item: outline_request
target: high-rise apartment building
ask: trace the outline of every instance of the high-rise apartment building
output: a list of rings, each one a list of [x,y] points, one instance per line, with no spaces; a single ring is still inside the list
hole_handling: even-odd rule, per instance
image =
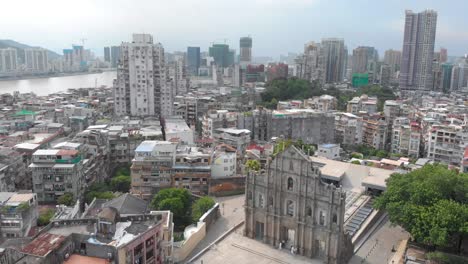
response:
[[[174,59],[168,66],[168,73],[171,80],[170,86],[172,86],[173,96],[180,95],[186,95],[188,91],[189,81],[187,77],[185,55],[175,55]]]
[[[200,66],[200,47],[188,47],[187,50],[187,62],[188,70],[189,74],[194,75],[198,75],[198,70]]]
[[[335,83],[342,82],[344,78],[346,64],[347,54],[343,39],[335,38],[328,38],[322,40],[321,46],[322,58],[323,56],[322,70],[323,74],[322,79],[322,83]]]
[[[214,58],[215,64],[219,67],[226,67],[231,66],[234,62],[234,54],[236,53],[229,49],[229,45],[225,44],[213,44],[212,47],[209,47],[209,56]]]
[[[451,82],[453,65],[449,63],[443,63],[441,66],[441,79],[440,88],[443,92],[447,92],[450,90],[451,86]]]
[[[110,47],[104,47],[104,61],[107,62],[111,62],[111,56]]]
[[[392,70],[391,66],[387,65],[382,65],[380,69],[380,84],[383,86],[389,86],[391,82]]]
[[[113,68],[117,68],[120,58],[120,53],[121,47],[119,46],[112,46],[110,51],[111,53],[111,67]]]
[[[250,37],[243,37],[241,38],[240,39],[240,63],[244,63],[248,64],[251,62],[252,58],[252,38]]]
[[[40,48],[33,48],[29,49],[24,49],[25,55],[25,70],[29,72],[38,73],[44,73],[48,72],[49,69],[48,64],[48,59],[47,50]]]
[[[152,35],[146,34],[133,34],[133,42],[123,42],[120,48],[121,54],[117,72],[117,78],[114,82],[114,94],[115,114],[119,116],[158,116],[162,117],[172,115],[173,94],[166,81],[167,79],[163,46],[159,43],[153,43],[153,39]]]
[[[84,47],[80,45],[74,45],[72,46],[73,50],[73,68],[81,70],[85,68],[86,66],[85,54]]]
[[[442,47],[441,49],[440,47],[439,56],[439,61],[440,63],[444,63],[447,62],[448,56],[448,54],[447,49]]]
[[[457,65],[453,66],[452,71],[450,85],[450,90],[453,91],[461,90],[468,87],[468,64],[464,62],[462,62]]]
[[[437,19],[437,12],[432,10],[427,10],[420,13],[415,13],[409,10],[406,11],[403,50],[401,63],[400,80],[400,89],[405,90],[431,90],[433,85],[433,74],[432,70]]]
[[[322,70],[321,66],[322,62],[321,51],[320,44],[312,41],[305,44],[304,47],[304,53],[298,57],[295,61],[296,65],[296,74],[299,78],[307,80],[311,82],[316,80],[320,80],[322,76]]]
[[[400,70],[401,64],[401,51],[397,50],[389,49],[391,50],[386,50],[384,54],[384,59],[383,61],[384,65],[388,65],[390,68],[390,75],[391,73],[390,80],[392,82],[397,82],[397,74]],[[381,78],[381,83],[382,81],[382,75]]]
[[[72,72],[83,71],[87,70],[87,62],[89,57],[87,53],[90,53],[85,50],[83,46],[79,45],[72,45],[72,49],[63,49],[63,71],[68,72]]]
[[[401,60],[401,51],[390,49],[391,50],[386,50],[384,56],[384,64],[390,65],[392,69],[392,73],[396,73],[395,72],[400,70]]]
[[[63,71],[67,72],[69,71],[73,71],[73,50],[71,49],[63,49]]]
[[[360,46],[353,50],[352,61],[352,74],[361,74],[366,73],[371,81],[375,78],[378,58],[377,50],[373,47]]]
[[[17,71],[18,67],[18,61],[17,50],[13,48],[7,48],[5,49],[0,49],[0,73],[12,73]]]
[[[368,60],[369,62],[367,47],[357,47],[357,48],[353,50],[352,60],[352,73],[367,73]]]

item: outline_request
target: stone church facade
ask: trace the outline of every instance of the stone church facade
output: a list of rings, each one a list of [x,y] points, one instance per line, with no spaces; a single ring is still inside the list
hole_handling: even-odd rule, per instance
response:
[[[292,245],[297,249],[297,253],[308,257],[321,259],[324,263],[337,264],[347,263],[353,252],[353,247],[350,236],[344,233],[345,193],[342,189],[322,182],[319,169],[303,152],[295,147],[291,146],[276,156],[267,166],[266,172],[258,174],[248,174],[246,182],[245,218],[245,236],[259,240],[278,248],[281,241],[288,250]]]

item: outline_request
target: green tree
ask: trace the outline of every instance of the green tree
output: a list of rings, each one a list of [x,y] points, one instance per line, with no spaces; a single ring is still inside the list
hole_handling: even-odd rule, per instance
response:
[[[266,90],[261,94],[262,101],[264,106],[271,109],[276,108],[276,104],[271,103],[273,99],[281,101],[286,100],[296,99],[300,100],[309,98],[315,96],[320,96],[326,94],[336,97],[338,102],[337,105],[338,110],[342,111],[346,110],[347,103],[354,97],[366,94],[370,96],[376,96],[378,100],[378,111],[382,111],[385,100],[394,100],[396,97],[392,90],[387,87],[382,87],[378,85],[371,85],[364,87],[362,87],[354,91],[348,91],[350,90],[343,91],[335,87],[330,87],[326,89],[323,89],[318,81],[311,82],[293,77],[288,79],[279,79],[268,82],[266,86]]]
[[[248,172],[249,171],[254,171],[256,172],[260,170],[261,169],[261,165],[259,161],[257,160],[247,160],[245,165]]]
[[[174,215],[174,222],[177,227],[181,227],[186,225],[190,223],[190,217],[191,197],[189,191],[185,189],[177,188],[167,188],[159,191],[153,198],[150,204],[150,208],[157,210],[171,210]]]
[[[37,225],[40,226],[44,226],[49,224],[51,220],[55,213],[55,212],[53,209],[49,208],[45,210],[44,210],[41,212],[40,213],[37,221]]]
[[[101,199],[113,199],[114,197],[113,193],[111,191],[110,184],[108,184],[104,182],[95,182],[88,187],[85,192],[85,202],[89,204],[94,198]]]
[[[201,198],[197,200],[196,200],[192,207],[192,218],[193,222],[197,222],[204,213],[205,213],[215,205],[215,201],[210,196],[205,196]]]
[[[158,210],[168,210],[172,212],[175,216],[180,216],[186,214],[186,213],[183,202],[182,201],[179,197],[170,197],[172,198],[167,198],[161,201],[158,206]]]
[[[164,189],[159,191],[153,198],[150,204],[150,206],[154,209],[159,209],[160,207],[160,203],[164,200],[170,198],[178,198],[182,201],[185,212],[187,210],[186,209],[190,208],[191,200],[190,194],[188,190],[180,188],[167,188],[169,189]]]
[[[265,107],[269,109],[277,109],[277,106],[278,102],[276,98],[274,98],[270,101],[265,103]]]
[[[293,144],[293,141],[289,139],[287,140],[279,140],[275,145],[273,151],[273,156],[275,156],[279,153],[286,149]]]
[[[444,165],[434,164],[436,165],[427,165],[420,169],[411,172],[407,174],[393,174],[387,181],[387,190],[381,196],[376,199],[374,206],[378,209],[387,211],[391,222],[400,225],[411,234],[414,239],[418,242],[427,244],[432,246],[449,247],[456,248],[459,253],[463,238],[468,234],[468,174],[457,174],[456,171],[447,169]]]
[[[62,204],[68,206],[73,206],[75,202],[74,198],[72,193],[68,192],[58,198],[57,201],[58,204]]]
[[[129,176],[122,175],[112,178],[110,184],[113,191],[125,192],[125,193],[129,191],[130,190],[131,182],[131,177]]]
[[[120,167],[116,170],[115,175],[115,177],[122,176],[122,175],[125,176],[130,176],[131,172],[130,174],[130,167],[126,166],[122,166],[124,167]]]
[[[384,158],[388,157],[388,152],[384,150],[378,150],[375,155],[380,158]]]

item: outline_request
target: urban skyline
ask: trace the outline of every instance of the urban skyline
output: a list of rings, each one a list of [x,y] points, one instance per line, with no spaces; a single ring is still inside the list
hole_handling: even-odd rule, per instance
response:
[[[67,264],[88,263],[119,264],[207,264],[268,263],[321,264],[468,263],[468,59],[467,40],[465,4],[427,0],[371,2],[367,0],[252,0],[222,1],[78,0],[70,3],[66,0],[20,0],[2,5],[1,20],[11,40],[0,38],[0,264]]]
[[[74,14],[64,18],[62,24],[51,27],[52,21],[42,19],[35,25],[36,29],[32,34],[29,26],[19,22],[14,16],[7,15],[0,18],[0,23],[5,26],[3,38],[14,39],[21,42],[50,49],[58,52],[73,43],[80,43],[80,39],[85,38],[87,47],[91,48],[97,55],[103,56],[103,46],[117,45],[134,32],[152,34],[156,40],[167,45],[167,51],[184,51],[187,46],[199,46],[206,51],[211,42],[225,43],[237,48],[238,38],[249,34],[256,41],[252,52],[258,56],[270,56],[274,57],[291,52],[300,52],[304,42],[331,37],[345,38],[349,51],[359,46],[372,46],[381,52],[388,49],[402,49],[404,13],[407,8],[419,12],[425,9],[438,10],[439,18],[435,47],[446,47],[451,55],[464,55],[467,51],[463,45],[468,39],[468,35],[462,27],[466,18],[461,11],[465,8],[453,8],[456,4],[447,5],[439,1],[394,1],[380,4],[379,9],[364,7],[366,0],[355,1],[351,4],[344,1],[333,2],[300,0],[290,1],[286,4],[276,0],[257,0],[229,5],[224,2],[206,0],[198,3],[197,9],[200,13],[196,23],[188,23],[184,20],[177,21],[169,26],[164,20],[168,16],[164,10],[178,10],[182,13],[191,12],[194,4],[183,1],[172,3],[158,3],[157,9],[163,11],[161,16],[149,17],[148,11],[152,5],[143,1],[141,5],[125,6],[125,10],[117,3],[112,5],[112,15],[107,10],[111,4],[106,0],[96,4],[84,0],[82,5],[77,7],[77,14],[88,14],[86,21],[81,21],[81,26],[87,30],[76,29]],[[237,9],[245,3],[251,7],[252,11],[245,12]],[[357,12],[365,12],[366,16],[361,19],[356,19]],[[15,8],[18,3],[6,3],[5,8]],[[133,13],[138,13],[140,18],[131,21]],[[227,22],[232,15],[238,15],[233,19],[237,23]],[[31,9],[36,10],[49,5],[43,4]],[[72,24],[75,28],[74,32],[67,32]],[[387,15],[381,17],[380,10],[384,9]],[[456,1],[460,7],[467,4],[461,1]],[[55,11],[61,12],[62,7],[54,7]],[[148,18],[152,23],[140,21]],[[43,38],[45,34],[56,37]],[[38,15],[31,14],[32,18]],[[215,20],[216,27],[212,26]]]

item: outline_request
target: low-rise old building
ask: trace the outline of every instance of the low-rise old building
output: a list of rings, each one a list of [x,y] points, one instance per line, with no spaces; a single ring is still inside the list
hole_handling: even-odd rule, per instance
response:
[[[335,142],[345,145],[353,145],[362,143],[363,135],[362,136],[363,128],[363,118],[350,113],[339,113],[335,115]]]
[[[414,158],[420,158],[420,149],[422,137],[421,128],[418,122],[412,121],[407,118],[403,117],[399,117],[394,120],[392,137],[391,140],[391,152]]]
[[[85,186],[85,179],[83,161],[79,151],[75,150],[51,149],[39,149],[33,155],[31,165],[28,167],[31,169],[33,182],[33,190],[37,195],[39,202],[48,203],[55,203],[59,197],[67,193],[71,193],[75,199],[80,199],[83,194]]]
[[[110,153],[107,134],[103,130],[99,129],[89,128],[77,134],[73,139],[71,145],[79,143],[83,144],[83,150],[81,154],[83,159],[83,162],[85,166],[85,177],[88,182],[98,181],[102,181],[106,179],[110,176],[110,166],[115,160],[110,159]]]
[[[202,123],[202,137],[207,138],[213,138],[213,132],[217,129],[222,128],[226,128],[237,127],[237,112],[230,112],[227,110],[210,110],[207,114],[203,116]]]
[[[466,126],[452,125],[433,125],[428,135],[428,142],[426,146],[426,157],[432,160],[437,162],[441,162],[446,164],[459,166],[461,164],[464,154],[465,148],[468,144],[468,129]]]
[[[370,97],[366,95],[363,95],[359,97],[354,97],[353,99],[348,102],[347,108],[347,112],[350,113],[355,114],[359,114],[360,112],[364,112],[368,114],[373,114],[377,112],[377,103],[378,101],[376,97]]]
[[[37,197],[35,193],[0,192],[0,236],[3,238],[8,238],[27,237],[32,227],[36,226],[37,218],[38,218]]]
[[[206,149],[184,145],[179,145],[176,150],[175,162],[172,168],[172,187],[183,188],[187,189],[192,193],[201,195],[208,194],[209,185],[209,181],[211,177],[211,149]]]
[[[249,144],[251,139],[250,131],[248,129],[226,128],[218,128],[213,132],[213,137],[217,143],[222,144],[227,144],[237,149],[238,151],[243,152]]]
[[[322,96],[318,96],[304,100],[304,104],[305,108],[309,108],[317,110],[326,112],[336,110],[338,101],[335,97],[328,95],[320,95]]]
[[[131,193],[148,201],[159,189],[168,188],[172,186],[172,169],[175,163],[175,159],[177,144],[166,141],[144,141],[135,149],[135,156],[132,162],[131,171]]]
[[[237,153],[236,149],[230,146],[231,145],[222,144],[217,146],[212,153],[211,160],[211,176],[213,179],[231,177],[236,175],[237,167]]]
[[[166,118],[164,124],[165,138],[168,142],[169,141],[175,140],[185,144],[194,144],[194,131],[187,124],[185,120],[180,117],[169,117],[171,118]]]
[[[340,159],[340,145],[338,144],[320,144],[322,145],[318,145],[318,150],[317,148],[316,154],[317,156],[322,157],[329,159],[335,160]]]
[[[362,143],[370,147],[377,149],[386,149],[387,138],[388,134],[388,127],[387,123],[384,118],[379,115],[372,116],[366,116],[363,120],[363,138]]]
[[[96,215],[87,218],[54,220],[48,228],[44,228],[30,241],[16,241],[17,246],[11,249],[16,253],[10,255],[11,263],[27,263],[50,264],[73,263],[114,263],[118,264],[131,263],[153,263],[157,264],[172,263],[172,216],[170,212],[153,212],[145,214],[137,214],[124,216],[119,214],[118,210],[112,207],[104,207],[98,211]],[[169,220],[171,222],[169,226],[167,224]]]

